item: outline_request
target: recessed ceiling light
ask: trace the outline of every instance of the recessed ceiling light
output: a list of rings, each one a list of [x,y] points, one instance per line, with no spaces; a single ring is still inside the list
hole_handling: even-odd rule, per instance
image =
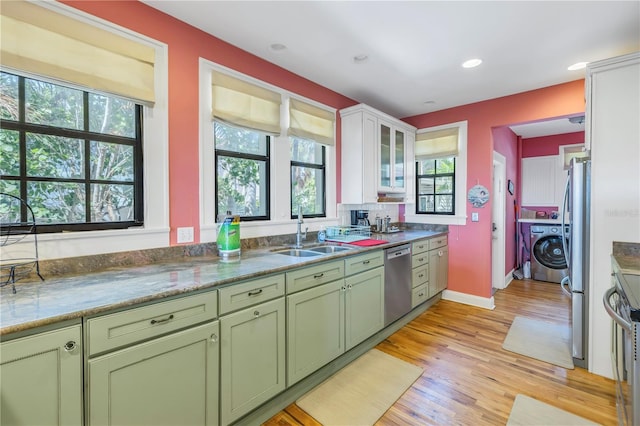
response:
[[[368,55],[364,54],[360,54],[353,57],[354,64],[355,63],[362,63],[367,61],[368,59]]]
[[[571,71],[577,70],[584,69],[588,63],[589,62],[578,62],[568,67],[567,69]]]
[[[465,68],[472,68],[477,66],[481,64],[483,60],[479,59],[471,59],[466,61],[461,65]]]
[[[270,45],[270,49],[277,52],[285,50],[287,48],[286,45],[279,43],[275,43]]]
[[[426,105],[432,105],[436,103],[434,100],[429,100],[422,102]]]

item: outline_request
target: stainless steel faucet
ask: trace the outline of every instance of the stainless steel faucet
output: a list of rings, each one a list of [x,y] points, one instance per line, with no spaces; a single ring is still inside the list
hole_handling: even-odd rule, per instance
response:
[[[303,220],[302,209],[300,205],[298,208],[298,217],[297,224],[296,241],[295,248],[302,248],[302,238],[306,239],[308,227],[306,227],[304,233],[302,233],[301,226],[304,222]]]

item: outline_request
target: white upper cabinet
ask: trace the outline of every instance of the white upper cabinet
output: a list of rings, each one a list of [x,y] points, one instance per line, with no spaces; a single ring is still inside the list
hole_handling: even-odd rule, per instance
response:
[[[414,175],[410,174],[413,150],[407,145],[415,139],[416,128],[365,105],[361,104],[340,111],[342,124],[342,203],[351,204],[374,203],[378,201],[379,194],[388,194],[393,197],[405,199],[411,193],[407,189],[412,187],[407,180]]]

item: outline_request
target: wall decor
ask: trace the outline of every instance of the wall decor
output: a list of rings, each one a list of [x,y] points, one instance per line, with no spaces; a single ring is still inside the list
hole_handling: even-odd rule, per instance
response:
[[[511,195],[515,194],[514,193],[514,186],[513,181],[509,179],[508,182],[508,190]]]
[[[482,207],[488,202],[489,198],[489,190],[482,185],[477,184],[468,191],[468,201],[471,202],[474,207]]]

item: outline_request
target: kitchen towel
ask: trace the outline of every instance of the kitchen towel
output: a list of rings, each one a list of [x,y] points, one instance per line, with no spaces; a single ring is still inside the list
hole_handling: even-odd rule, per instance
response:
[[[348,243],[352,245],[363,246],[372,246],[384,244],[388,243],[388,241],[383,240],[367,239],[363,239],[365,240],[356,241]]]
[[[507,426],[522,426],[526,425],[537,426],[541,425],[552,426],[572,426],[576,425],[595,426],[598,424],[573,414],[524,395],[517,394],[510,415],[507,422]]]
[[[376,349],[372,349],[332,376],[296,401],[296,404],[324,426],[335,426],[356,425],[361,426],[372,425],[392,406],[423,372],[422,368],[385,353]]]

